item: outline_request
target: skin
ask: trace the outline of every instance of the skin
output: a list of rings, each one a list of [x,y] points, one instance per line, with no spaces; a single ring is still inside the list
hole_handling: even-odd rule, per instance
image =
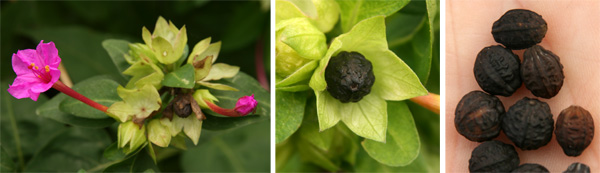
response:
[[[574,162],[581,162],[588,165],[592,171],[600,169],[600,76],[600,29],[600,1],[589,0],[581,1],[512,1],[504,0],[468,1],[447,1],[446,8],[446,119],[446,172],[468,172],[468,162],[472,151],[479,143],[467,140],[457,132],[454,125],[455,109],[461,97],[473,90],[481,90],[474,78],[473,67],[477,53],[484,47],[499,44],[495,42],[491,33],[492,24],[508,10],[518,8],[529,9],[541,15],[546,21],[548,25],[548,31],[540,45],[558,55],[564,67],[565,81],[558,95],[550,99],[537,98],[548,103],[555,121],[561,111],[573,104],[582,106],[590,112],[594,118],[595,136],[589,147],[579,157],[569,157],[564,154],[553,132],[553,138],[547,145],[535,150],[524,151],[516,148],[522,163],[537,163],[543,165],[551,172],[561,172],[566,170],[568,166]],[[536,98],[522,85],[511,97],[499,97],[502,101],[506,110],[523,97]],[[503,132],[496,139],[506,143],[513,144]],[[523,50],[514,51],[522,60]]]

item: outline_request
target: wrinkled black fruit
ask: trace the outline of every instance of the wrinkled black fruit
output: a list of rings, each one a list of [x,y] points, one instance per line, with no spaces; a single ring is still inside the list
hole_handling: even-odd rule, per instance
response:
[[[521,77],[527,89],[531,91],[535,96],[545,98],[551,98],[558,94],[563,84],[564,78],[563,67],[558,56],[538,45],[536,45],[524,51],[523,62],[521,66]]]
[[[590,112],[579,106],[574,105],[562,110],[557,119],[556,126],[555,134],[558,142],[567,156],[577,156],[581,155],[584,150],[590,145],[593,139],[594,135],[594,128],[593,119]]]
[[[375,78],[371,62],[358,52],[349,52],[342,51],[338,55],[331,58],[325,71],[325,78],[327,85],[327,91],[335,98],[339,100],[343,103],[360,101],[364,96],[370,93],[372,85],[374,84]]]
[[[590,168],[586,165],[582,163],[576,162],[572,164],[567,168],[567,170],[562,173],[590,173]]]
[[[549,106],[547,103],[526,97],[516,102],[513,106],[511,106],[503,118],[502,129],[508,138],[518,147],[524,150],[534,150],[546,145],[551,141],[554,124],[554,120]]]
[[[501,130],[501,125],[502,117],[505,113],[504,107],[501,101],[496,97],[492,95],[489,95],[481,91],[473,91],[463,96],[463,97],[458,104],[455,111],[455,126],[458,132],[469,140],[480,142],[490,140],[498,136]]]
[[[192,114],[191,103],[189,99],[188,101],[184,95],[179,95],[173,100],[174,102],[173,107],[174,113],[178,116],[182,118],[185,118]]]
[[[471,157],[469,161],[469,172],[509,172],[515,169],[519,166],[520,161],[517,153],[512,145],[506,144],[495,140],[484,142],[475,148],[472,153]]]
[[[547,24],[541,15],[529,10],[521,9],[514,9],[506,12],[501,18],[494,22],[492,29],[492,33],[494,38],[496,42],[500,43],[510,49],[524,49],[532,46],[536,44],[541,42],[545,35],[547,31]]]
[[[537,164],[528,163],[526,164],[520,165],[518,168],[512,171],[514,173],[548,173],[549,171],[548,169],[541,165]]]
[[[498,45],[496,46],[490,46],[483,49],[478,53],[473,70],[474,72],[476,81],[483,90],[493,95],[511,96],[522,84],[520,73],[520,61],[517,55],[510,50]]]

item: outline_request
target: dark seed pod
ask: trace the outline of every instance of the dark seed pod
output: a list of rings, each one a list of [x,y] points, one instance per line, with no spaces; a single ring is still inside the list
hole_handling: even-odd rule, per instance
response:
[[[594,125],[591,113],[579,106],[573,105],[563,110],[559,115],[557,119],[556,126],[555,134],[558,142],[567,156],[579,156],[590,144],[594,136]]]
[[[549,171],[549,170],[543,166],[539,164],[536,164],[528,163],[526,164],[520,165],[518,168],[512,171],[514,173],[543,173],[541,172],[548,173]]]
[[[190,100],[186,99],[188,97],[186,97],[182,94],[183,95],[179,95],[173,100],[174,102],[173,107],[174,113],[180,117],[185,118],[189,116],[192,113],[191,104]]]
[[[455,111],[455,126],[458,132],[469,140],[480,142],[490,140],[498,136],[501,130],[501,125],[502,116],[504,116],[505,112],[504,106],[498,98],[480,91],[473,91],[463,96],[463,97],[458,104]]]
[[[551,98],[558,94],[563,84],[564,76],[563,71],[563,67],[558,56],[538,45],[535,45],[524,52],[523,62],[521,66],[521,77],[527,89],[529,89],[535,96],[545,98]]]
[[[515,169],[519,166],[520,161],[517,153],[512,145],[506,144],[495,140],[484,142],[475,148],[472,153],[471,157],[469,161],[469,172],[507,172],[511,171]]]
[[[526,97],[516,102],[513,106],[511,106],[503,118],[502,129],[508,138],[518,147],[524,150],[534,150],[546,145],[551,141],[554,124],[554,120],[550,108],[547,103],[534,99],[526,98]]]
[[[521,9],[514,9],[506,12],[501,18],[494,22],[492,29],[492,33],[494,38],[496,42],[500,43],[510,49],[524,49],[532,46],[536,44],[541,42],[545,35],[547,30],[547,24],[541,15],[529,10]]]
[[[358,52],[348,52],[342,51],[336,56],[331,58],[325,71],[325,78],[327,85],[327,91],[335,98],[339,100],[343,103],[360,101],[364,96],[370,93],[372,85],[374,84],[375,78],[371,62]]]
[[[483,90],[493,95],[511,96],[522,84],[520,73],[520,61],[517,55],[516,55],[510,50],[498,45],[496,46],[490,46],[483,49],[478,53],[473,70],[474,72],[476,81]]]
[[[590,173],[590,167],[582,163],[576,162],[572,164],[567,168],[567,170],[562,173]]]

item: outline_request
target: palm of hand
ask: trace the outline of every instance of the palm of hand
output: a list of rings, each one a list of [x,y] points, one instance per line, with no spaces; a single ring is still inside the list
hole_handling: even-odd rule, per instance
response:
[[[539,99],[549,104],[555,120],[560,112],[571,105],[579,105],[590,111],[594,119],[596,136],[588,148],[579,157],[569,157],[564,154],[554,135],[549,144],[536,150],[523,151],[516,147],[522,164],[527,163],[537,163],[543,165],[551,172],[563,172],[572,162],[581,162],[587,164],[593,170],[600,170],[600,75],[600,32],[600,16],[598,12],[600,1],[557,1],[553,2],[529,1],[524,2],[504,1],[448,1],[446,8],[446,131],[446,172],[468,172],[468,161],[472,151],[479,143],[469,141],[458,133],[454,126],[454,111],[459,100],[467,93],[473,90],[481,90],[474,78],[472,69],[477,54],[482,48],[492,45],[499,45],[494,41],[491,31],[492,24],[505,12],[511,9],[520,8],[529,9],[538,13],[548,22],[548,31],[540,45],[558,55],[564,67],[565,80],[561,90],[558,95],[550,99]],[[500,97],[506,109],[524,97],[536,98],[523,85],[511,97]],[[506,143],[513,144],[502,132],[497,139]],[[522,59],[523,49],[514,52]]]

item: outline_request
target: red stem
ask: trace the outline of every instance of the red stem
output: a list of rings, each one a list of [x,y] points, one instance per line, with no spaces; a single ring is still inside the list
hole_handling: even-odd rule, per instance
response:
[[[108,108],[109,107],[107,107],[96,102],[84,96],[72,89],[67,86],[60,81],[55,82],[52,87],[57,90],[78,100],[94,108],[106,113]]]
[[[245,116],[240,114],[233,109],[228,109],[222,108],[214,104],[208,100],[204,100],[204,101],[211,110],[219,114],[231,117],[240,117]]]
[[[263,55],[263,42],[262,38],[258,40],[256,45],[255,48],[255,66],[257,75],[257,79],[258,81],[264,89],[265,88],[268,92],[269,90],[269,85],[266,76],[264,68]]]

